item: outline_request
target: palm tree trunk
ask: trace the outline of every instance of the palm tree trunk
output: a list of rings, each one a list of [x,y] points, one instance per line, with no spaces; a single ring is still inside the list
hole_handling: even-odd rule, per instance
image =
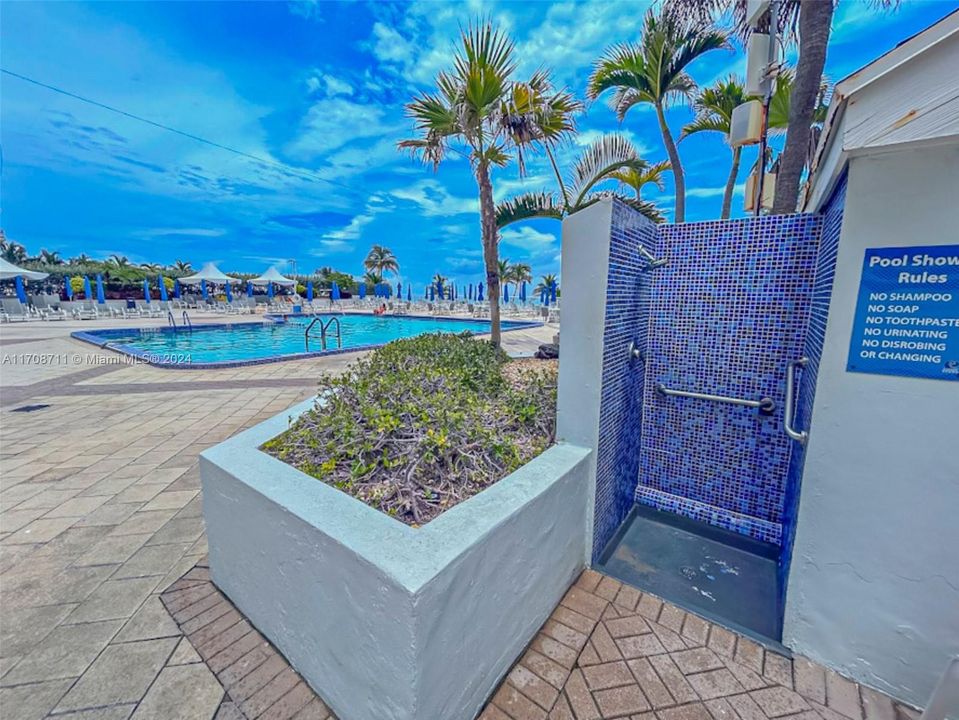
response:
[[[685,179],[679,156],[678,151],[667,123],[662,105],[658,103],[655,106],[666,151],[671,163],[671,168],[674,176],[675,194],[675,204],[674,223],[684,223],[685,211]]]
[[[799,55],[791,97],[786,143],[780,159],[772,213],[779,214],[796,212],[801,178],[808,152],[810,131],[825,62],[833,12],[833,2],[823,2],[819,0],[801,0],[798,28],[799,34]]]
[[[488,296],[490,305],[491,329],[491,340],[494,346],[499,347],[501,340],[500,313],[500,285],[497,230],[492,186],[488,166],[483,162],[478,162],[476,169],[476,177],[479,190],[483,251],[486,270]]]
[[[729,219],[731,212],[731,206],[740,164],[741,147],[735,147],[732,152],[732,166],[727,181],[724,194],[721,215],[721,219]]]

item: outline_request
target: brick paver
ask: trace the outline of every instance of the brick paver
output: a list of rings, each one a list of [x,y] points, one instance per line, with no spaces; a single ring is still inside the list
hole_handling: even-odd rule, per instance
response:
[[[784,657],[728,630],[588,569],[568,592],[498,690],[481,716],[482,720],[524,720],[545,715],[551,720],[760,720],[870,720],[914,720],[914,711],[869,688],[864,688],[805,659]],[[562,692],[541,693],[544,685]],[[551,706],[543,701],[553,697]]]

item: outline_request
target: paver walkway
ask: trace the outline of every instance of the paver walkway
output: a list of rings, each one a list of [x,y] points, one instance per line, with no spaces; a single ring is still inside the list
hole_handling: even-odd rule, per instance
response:
[[[5,720],[157,719],[328,718],[328,710],[278,655],[210,584],[201,563],[206,554],[197,463],[202,450],[312,395],[317,373],[344,366],[349,356],[214,371],[176,371],[118,365],[0,366],[0,716]],[[665,720],[761,720],[792,715],[798,720],[912,720],[911,712],[874,693],[799,661],[792,663],[651,597],[588,571],[572,589],[493,698],[483,720],[624,717]],[[111,355],[65,338],[71,323],[0,328],[0,353],[34,352],[52,346],[99,357]],[[553,331],[510,337],[514,347],[533,346]]]

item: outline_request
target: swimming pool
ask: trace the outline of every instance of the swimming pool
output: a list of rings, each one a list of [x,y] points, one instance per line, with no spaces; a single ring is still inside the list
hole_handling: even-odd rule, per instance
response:
[[[153,365],[184,368],[223,367],[270,362],[373,348],[393,340],[436,332],[484,334],[490,332],[490,322],[482,320],[409,316],[376,316],[368,314],[337,314],[341,329],[342,347],[337,347],[334,325],[327,337],[327,350],[321,348],[319,325],[334,315],[320,315],[321,321],[316,323],[307,342],[305,333],[313,318],[304,316],[272,316],[256,322],[194,325],[192,331],[170,327],[90,330],[72,333],[72,337],[136,357]],[[540,326],[538,322],[502,321],[502,331]]]

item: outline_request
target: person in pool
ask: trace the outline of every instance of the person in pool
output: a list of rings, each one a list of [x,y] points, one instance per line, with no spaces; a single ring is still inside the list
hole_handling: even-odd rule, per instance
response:
[[[387,309],[385,304],[381,304],[378,308],[374,309],[373,314],[378,316],[383,315],[385,315]]]

